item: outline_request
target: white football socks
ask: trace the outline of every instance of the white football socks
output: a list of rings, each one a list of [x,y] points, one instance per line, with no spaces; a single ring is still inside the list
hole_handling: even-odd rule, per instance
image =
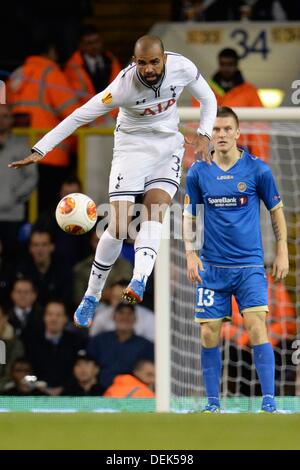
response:
[[[155,221],[146,221],[141,223],[141,227],[139,232],[136,238],[134,247],[135,249],[135,263],[134,267],[133,278],[146,283],[148,278],[151,273],[153,269],[161,239],[162,233],[162,223]]]
[[[113,265],[119,256],[121,252],[123,243],[123,239],[116,239],[110,234],[108,230],[105,230],[100,239],[97,246],[95,256],[92,267],[91,271],[87,290],[85,295],[96,297],[99,301],[104,286],[109,273]]]

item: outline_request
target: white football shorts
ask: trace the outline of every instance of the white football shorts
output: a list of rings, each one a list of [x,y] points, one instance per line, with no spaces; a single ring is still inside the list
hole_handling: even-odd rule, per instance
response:
[[[143,194],[151,189],[156,188],[164,190],[173,198],[180,184],[182,158],[184,154],[184,136],[179,132],[175,134],[160,134],[152,132],[145,132],[145,134],[127,133],[120,131],[116,131],[115,136],[113,156],[109,185],[109,193],[110,201],[117,200],[126,200],[134,202],[136,195]]]

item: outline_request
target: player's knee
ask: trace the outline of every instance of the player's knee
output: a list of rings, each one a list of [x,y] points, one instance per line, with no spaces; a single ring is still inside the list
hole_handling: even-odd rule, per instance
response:
[[[262,314],[261,318],[260,316],[256,316],[249,321],[247,323],[245,326],[248,331],[251,345],[255,345],[262,344],[267,341],[268,341],[266,324],[264,316]]]
[[[110,223],[108,227],[108,230],[110,234],[113,238],[121,240],[122,239],[126,239],[127,237],[127,233],[128,229],[126,224],[126,226],[123,226],[117,223]]]
[[[219,341],[219,328],[215,328],[216,325],[213,325],[209,323],[203,323],[201,326],[201,333],[200,338],[201,336],[201,343],[203,347],[210,348],[215,347],[218,345]]]

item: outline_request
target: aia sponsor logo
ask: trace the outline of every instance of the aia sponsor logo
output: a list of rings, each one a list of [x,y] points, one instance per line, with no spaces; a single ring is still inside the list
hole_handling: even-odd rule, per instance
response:
[[[158,103],[154,108],[150,108],[150,107],[144,109],[143,113],[139,114],[142,116],[149,115],[156,115],[166,111],[169,107],[173,106],[176,102],[177,101],[173,98],[171,99],[170,99],[165,103]]]

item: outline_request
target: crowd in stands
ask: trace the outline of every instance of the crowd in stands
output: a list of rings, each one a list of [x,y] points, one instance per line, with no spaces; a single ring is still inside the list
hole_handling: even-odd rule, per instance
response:
[[[54,219],[55,207],[60,199],[69,193],[82,191],[81,184],[74,172],[76,143],[74,137],[67,140],[50,153],[40,166],[31,165],[14,172],[8,168],[8,164],[30,154],[27,138],[13,135],[11,128],[15,125],[37,129],[53,127],[72,111],[106,86],[120,71],[121,65],[111,52],[104,49],[99,33],[94,26],[86,26],[81,32],[77,49],[65,57],[65,65],[61,68],[54,43],[41,35],[31,54],[12,74],[7,82],[7,105],[0,105],[0,159],[1,163],[0,182],[1,191],[0,206],[0,339],[6,343],[6,364],[0,364],[0,395],[38,395],[63,396],[154,397],[154,327],[153,296],[147,293],[143,304],[136,306],[120,303],[121,295],[132,276],[132,245],[127,243],[109,276],[92,326],[89,331],[75,329],[72,320],[74,309],[80,301],[86,289],[91,266],[99,235],[94,231],[81,237],[72,237],[60,230]],[[224,49],[219,56],[219,68],[210,82],[220,104],[231,106],[260,106],[261,102],[254,86],[245,81],[238,67],[238,57],[233,49]],[[192,4],[194,13],[207,21],[214,8],[224,12],[218,1],[212,2],[180,2],[182,9],[177,19],[192,19],[184,16]],[[295,312],[293,306],[283,332],[273,329],[272,345],[278,345],[281,338],[292,338],[295,334]],[[231,330],[224,334],[233,344],[242,347],[245,355],[248,339],[243,336],[242,326],[235,320]],[[36,188],[39,195],[39,215],[34,225],[28,224],[28,199]],[[100,118],[95,125],[106,125],[105,118]],[[210,11],[199,8],[206,3],[210,3]],[[245,2],[232,2],[232,13],[237,5]],[[114,111],[107,119],[112,120],[117,116]],[[280,324],[278,308],[274,314]]]
[[[295,21],[300,19],[300,7],[298,2],[279,0],[226,0],[226,3],[222,0],[173,0],[172,9],[172,21],[199,21],[206,22],[251,20],[252,21],[284,21],[286,20]]]

